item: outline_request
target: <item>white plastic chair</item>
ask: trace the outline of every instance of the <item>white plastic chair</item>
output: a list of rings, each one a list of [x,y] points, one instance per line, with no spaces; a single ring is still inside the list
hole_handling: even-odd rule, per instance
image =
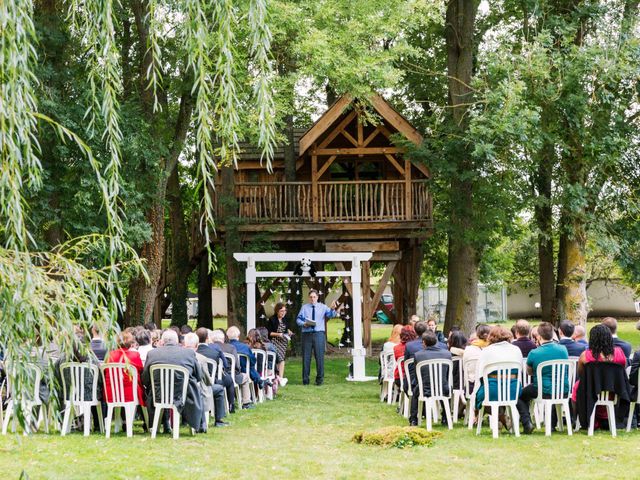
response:
[[[408,396],[404,391],[405,378],[404,369],[404,356],[400,356],[396,361],[396,368],[398,372],[399,384],[399,392],[398,409],[399,413],[404,416],[404,412],[406,408],[408,408],[407,404]]]
[[[452,386],[452,372],[453,364],[451,360],[444,359],[426,360],[417,363],[415,367],[419,390],[418,407],[418,425],[422,416],[422,408],[424,405],[426,416],[426,425],[427,431],[432,431],[432,418],[436,423],[439,419],[439,414],[438,403],[442,402],[444,408],[449,430],[453,429],[453,424],[451,416],[450,404],[452,396],[451,392]],[[430,390],[431,395],[427,397],[425,394],[422,372],[426,368],[428,372]],[[445,378],[449,387],[448,395],[445,391]]]
[[[163,409],[171,410],[173,414],[173,439],[179,438],[180,414],[174,403],[175,399],[175,395],[176,374],[181,375],[182,386],[181,397],[181,403],[185,404],[189,379],[189,374],[186,368],[179,366],[168,364],[157,364],[150,367],[151,386],[153,398],[154,410],[154,414],[153,423],[151,429],[151,438],[155,438],[161,414]]]
[[[617,436],[616,422],[615,411],[615,407],[618,402],[618,396],[612,392],[604,391],[598,395],[598,400],[596,401],[590,418],[588,430],[588,436],[593,436],[594,431],[596,410],[598,406],[606,406],[608,416],[610,431],[613,437]],[[610,399],[612,395],[614,399]]]
[[[635,415],[635,409],[638,398],[635,398],[637,399],[631,401],[630,404],[627,424],[626,429],[627,432],[630,432],[631,430],[633,416]],[[639,386],[639,392],[640,390],[640,368],[638,371],[638,380],[639,382],[635,384]]]
[[[393,373],[395,369],[395,360],[393,352],[380,352],[380,358],[382,381],[381,386],[380,401],[383,402],[386,396],[388,405],[395,402],[394,382],[394,377]]]
[[[106,378],[109,377],[109,394],[111,401],[107,400],[106,390],[105,393],[105,401],[107,405],[107,413],[105,419],[105,430],[106,438],[110,438],[111,423],[115,412],[116,424],[116,434],[119,430],[119,425],[121,422],[120,410],[124,408],[127,437],[132,437],[133,433],[133,426],[136,408],[140,405],[140,400],[138,397],[138,384],[139,380],[137,370],[133,365],[125,363],[105,363],[100,366],[104,389],[107,388]],[[126,401],[124,379],[126,374],[131,380],[132,400]],[[145,419],[145,423],[148,427],[148,415],[146,409],[142,408],[143,414]]]
[[[463,365],[463,361],[461,357],[455,357],[452,361],[454,365],[457,364],[458,366],[458,382],[459,388],[451,390],[453,395],[452,400],[453,422],[457,423],[458,419],[459,407],[460,403],[464,404],[466,405],[464,373]],[[454,384],[451,384],[452,389]]]
[[[46,434],[49,433],[49,414],[45,410],[45,406],[41,401],[39,392],[42,379],[42,371],[38,365],[30,363],[27,367],[33,376],[33,389],[23,394],[23,398],[20,401],[21,407],[24,417],[24,428],[23,433],[26,435],[30,433],[33,416],[35,408],[39,407],[38,415],[35,423],[36,431],[39,427],[40,423],[44,420]],[[0,423],[2,426],[2,434],[6,435],[9,423],[13,418],[12,427],[12,432],[15,432],[17,421],[17,410],[14,397],[11,386],[9,372],[6,370],[7,376],[3,383],[4,387],[0,385],[0,404],[2,403],[1,392],[5,386],[8,400],[6,411],[3,419],[2,406],[0,405]]]
[[[557,416],[559,428],[562,432],[563,414],[566,419],[568,435],[572,435],[571,417],[569,405],[571,393],[571,382],[573,362],[566,360],[550,360],[540,363],[537,367],[536,372],[536,376],[538,391],[537,397],[534,401],[534,406],[539,404],[540,408],[536,412],[536,427],[540,428],[541,416],[545,424],[545,435],[550,437],[552,424],[552,407],[556,407]],[[551,369],[551,393],[549,398],[543,398],[543,369]]]
[[[406,397],[404,404],[404,410],[403,415],[406,419],[410,417],[410,406],[413,394],[409,366],[415,363],[415,358],[411,358],[403,361],[404,379],[408,386],[407,390]]]
[[[83,415],[84,437],[90,434],[92,407],[96,407],[99,423],[101,433],[104,432],[104,422],[102,412],[101,403],[97,396],[97,389],[99,374],[99,369],[96,364],[88,363],[66,362],[61,364],[60,370],[63,386],[63,395],[65,407],[65,412],[60,436],[64,436],[70,431],[72,410],[77,415]],[[87,382],[90,382],[89,392],[88,396],[86,390]]]
[[[237,384],[235,376],[236,372],[236,358],[233,354],[224,352],[224,356],[229,364],[230,372],[231,377],[233,382],[236,395],[235,396],[238,402],[241,403],[243,402],[241,394],[240,386]],[[220,375],[222,375],[222,371],[220,371]]]
[[[205,357],[205,359],[207,366],[206,372],[202,372],[204,376],[209,378],[210,385],[207,385],[203,379],[201,387],[205,393],[203,393],[205,404],[208,403],[205,407],[205,422],[208,427],[210,418],[215,418],[215,402],[213,398],[213,394],[211,389],[211,385],[214,384],[222,367],[219,363],[211,359]],[[225,393],[225,400],[226,398],[226,390]]]
[[[256,369],[262,381],[266,381],[266,370],[267,358],[265,350],[256,349],[252,349],[252,353],[253,353],[256,359]],[[266,392],[264,391],[268,388],[265,383],[265,388],[258,388],[258,401],[262,404],[265,400]]]
[[[570,376],[569,381],[570,389],[572,389],[576,382],[577,376],[577,366],[579,358],[580,357],[574,356],[570,356],[569,355],[568,360],[572,364],[572,368],[570,372]]]
[[[522,362],[497,362],[486,365],[482,373],[482,377],[485,391],[485,397],[479,412],[477,426],[476,435],[480,434],[483,421],[485,407],[491,408],[490,421],[490,425],[493,434],[493,438],[499,438],[498,416],[500,407],[509,407],[511,412],[512,428],[517,438],[520,436],[519,429],[519,423],[520,417],[516,406],[520,389]],[[496,380],[497,392],[497,400],[490,400],[491,394],[489,386],[489,380],[490,376]],[[512,396],[511,389],[511,381],[516,379],[516,394]],[[515,375],[511,372],[515,370]]]
[[[238,354],[241,366],[243,357],[245,360],[244,364],[245,364],[244,368],[241,367],[242,372],[249,378],[249,384],[251,397],[251,401],[255,403],[256,401],[256,395],[254,383],[250,375],[250,360],[247,354]],[[243,398],[243,403],[245,400]]]
[[[275,372],[277,356],[275,352],[271,351],[266,352],[267,357],[266,364],[266,379],[270,381],[273,384],[270,386],[268,386],[270,393],[269,399],[273,399],[273,395],[275,394],[276,390],[273,386],[276,381],[276,376]]]
[[[521,371],[521,382],[522,388],[526,387],[532,383],[532,376],[528,374],[527,363],[527,359],[525,356],[523,359]]]

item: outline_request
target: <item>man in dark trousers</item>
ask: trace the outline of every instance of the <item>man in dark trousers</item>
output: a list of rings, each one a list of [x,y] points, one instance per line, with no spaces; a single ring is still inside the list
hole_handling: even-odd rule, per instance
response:
[[[142,381],[147,391],[146,402],[148,406],[150,420],[154,413],[150,368],[157,364],[167,364],[180,366],[187,369],[189,376],[186,380],[188,384],[186,399],[184,405],[176,400],[176,406],[181,413],[183,419],[195,430],[201,430],[204,410],[202,399],[198,384],[202,379],[202,373],[194,350],[184,348],[179,345],[177,333],[173,330],[169,329],[163,332],[161,339],[164,346],[153,349],[148,353],[142,377]],[[181,395],[181,383],[175,386],[175,397]],[[160,380],[159,374],[156,379],[156,388],[159,398]],[[165,434],[169,429],[165,422]],[[180,376],[176,375],[177,384]]]
[[[449,360],[453,359],[449,351],[438,346],[437,333],[430,329],[428,329],[422,334],[421,339],[424,348],[418,351],[413,355],[414,361],[414,368],[420,361],[442,359]],[[412,384],[413,394],[411,398],[411,405],[409,422],[411,426],[417,425],[417,421],[419,393],[419,387],[417,377],[418,372],[416,371],[411,380]],[[421,372],[424,392],[425,396],[431,396],[431,380],[429,376],[428,368],[424,368]],[[447,382],[448,376],[448,369],[444,369],[443,374],[445,381],[445,391],[449,389]]]
[[[324,378],[324,359],[326,335],[326,320],[338,316],[342,307],[336,309],[335,301],[332,309],[326,306],[326,305],[318,301],[318,292],[312,288],[309,292],[309,303],[303,305],[297,317],[296,322],[301,329],[302,333],[301,337],[302,343],[303,367],[303,384],[308,386],[311,363],[311,354],[313,349],[316,363],[316,385],[322,385]]]

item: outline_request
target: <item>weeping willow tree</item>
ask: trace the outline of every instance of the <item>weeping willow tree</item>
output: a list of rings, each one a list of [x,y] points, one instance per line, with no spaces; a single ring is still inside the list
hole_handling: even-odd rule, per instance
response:
[[[270,87],[272,77],[269,56],[270,39],[266,0],[253,0],[239,4],[230,0],[188,0],[180,1],[136,0],[121,2],[109,0],[14,0],[0,4],[0,344],[18,408],[32,390],[34,379],[33,360],[53,344],[65,355],[74,349],[74,329],[88,330],[94,324],[105,334],[108,344],[113,345],[116,317],[123,309],[120,303],[129,278],[137,278],[144,283],[154,282],[143,248],[141,256],[126,242],[123,227],[124,211],[120,200],[123,138],[121,108],[127,75],[122,66],[132,47],[121,33],[131,11],[141,33],[141,94],[150,106],[149,117],[171,107],[163,76],[172,62],[162,56],[170,42],[181,67],[180,74],[192,80],[184,97],[191,101],[179,104],[183,115],[181,139],[163,162],[162,182],[178,161],[187,131],[193,128],[202,211],[201,230],[208,243],[214,227],[212,189],[218,163],[236,161],[241,128],[242,106],[239,98],[246,85],[251,86],[251,109],[267,169],[270,164],[275,133]],[[101,233],[72,238],[47,251],[39,250],[30,229],[30,207],[27,199],[43,188],[42,150],[38,141],[41,129],[53,129],[60,143],[70,144],[90,166],[99,188],[105,227]],[[62,15],[67,33],[81,47],[82,55],[74,59],[85,68],[83,81],[89,86],[83,125],[75,131],[39,111],[37,69],[39,40],[33,20],[36,8]],[[247,33],[246,55],[239,55],[234,34],[237,29]],[[100,156],[89,145],[100,144]],[[51,364],[44,375],[52,379]],[[157,203],[164,202],[162,190]]]

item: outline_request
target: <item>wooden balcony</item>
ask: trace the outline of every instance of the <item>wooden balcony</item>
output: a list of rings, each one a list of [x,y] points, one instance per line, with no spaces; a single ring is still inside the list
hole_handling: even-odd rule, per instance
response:
[[[292,226],[291,230],[298,228],[304,230],[313,230],[312,224],[324,230],[331,225],[336,225],[336,229],[345,230],[348,224],[359,230],[373,223],[401,223],[403,228],[411,227],[407,223],[418,223],[414,226],[418,228],[431,225],[432,213],[432,202],[426,180],[404,180],[298,182],[264,183],[238,183],[235,187],[235,195],[237,202],[236,216],[243,220],[242,224],[246,227],[250,226],[269,225]],[[243,228],[243,230],[261,230],[261,228]],[[357,224],[362,224],[358,229]]]

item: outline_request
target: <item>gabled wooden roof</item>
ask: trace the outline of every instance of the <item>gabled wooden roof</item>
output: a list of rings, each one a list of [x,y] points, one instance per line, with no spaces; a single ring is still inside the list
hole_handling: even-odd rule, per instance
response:
[[[345,94],[336,101],[302,136],[299,141],[298,157],[302,156],[322,134],[326,132],[342,115],[347,107],[353,103],[354,99],[351,95]],[[377,113],[400,133],[413,143],[417,145],[421,143],[423,139],[419,132],[379,94],[374,93],[369,98],[369,102]]]

